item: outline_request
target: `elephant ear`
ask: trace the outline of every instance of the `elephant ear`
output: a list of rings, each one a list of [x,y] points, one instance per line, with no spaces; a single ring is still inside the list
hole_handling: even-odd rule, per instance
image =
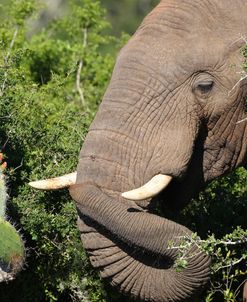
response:
[[[190,249],[190,259],[186,268],[177,271],[174,267],[174,263],[171,258],[148,254],[139,248],[129,246],[121,242],[113,235],[109,233],[92,220],[79,212],[78,227],[81,233],[81,239],[85,248],[89,255],[92,265],[99,270],[101,276],[109,281],[111,285],[115,287],[122,293],[130,296],[135,299],[146,301],[161,302],[191,301],[191,298],[206,284],[208,280],[210,260],[208,256],[201,252],[194,246]]]

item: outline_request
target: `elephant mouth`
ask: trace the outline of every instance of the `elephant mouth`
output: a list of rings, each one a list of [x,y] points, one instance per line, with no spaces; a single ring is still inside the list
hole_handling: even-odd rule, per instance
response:
[[[156,176],[160,176],[162,175],[157,175],[153,178],[146,184],[145,184],[140,188],[132,190],[128,192],[120,193],[124,199],[134,200],[137,205],[143,208],[148,208],[152,209],[156,206],[158,202],[164,204],[166,208],[176,212],[186,206],[192,198],[196,196],[205,185],[203,179],[202,175],[194,174],[193,173],[194,177],[185,177],[181,178],[171,177],[164,174],[162,180],[158,184]],[[68,188],[76,183],[77,171],[63,176],[54,178],[30,182],[29,185],[35,189],[44,190],[57,190],[65,188]],[[154,178],[154,183],[150,183]]]
[[[70,194],[76,202],[79,216],[78,224],[83,244],[89,255],[92,265],[99,270],[102,277],[108,280],[113,286],[118,288],[122,293],[130,295],[141,300],[161,302],[174,301],[182,301],[197,294],[208,281],[210,272],[210,258],[193,245],[184,253],[188,262],[185,268],[179,268],[179,261],[180,253],[178,247],[182,238],[191,236],[192,232],[185,227],[175,222],[138,208],[129,204],[122,196],[122,203],[116,197],[122,194],[108,192],[93,182],[86,182],[76,181],[76,173],[71,175],[31,184],[40,189],[45,188],[60,189],[64,187],[70,187]],[[188,170],[183,178],[175,177],[166,184],[156,195],[144,200],[136,201],[136,203],[150,201],[150,205],[157,200],[161,200],[165,204],[173,205],[175,199],[181,204],[185,202],[183,194],[186,190],[186,186],[190,186],[194,194],[196,187],[195,182],[199,176],[188,177],[190,170]],[[182,290],[177,290],[174,284],[178,285]],[[189,193],[185,198],[189,200]]]
[[[196,197],[202,191],[205,186],[205,184],[202,179],[192,180],[188,177],[189,178],[178,179],[180,178],[173,178],[169,185],[158,194],[154,197],[143,200],[135,201],[136,204],[142,208],[149,210],[147,211],[156,212],[157,207],[159,210],[160,208],[162,213],[170,212],[174,216],[185,207],[191,200],[191,199]]]
[[[162,179],[160,185],[154,184],[155,190],[158,186],[158,190],[151,196],[147,194],[144,198],[131,198],[134,194],[138,197],[139,190],[142,191],[142,188],[146,186],[146,184],[142,187],[132,191],[122,194],[122,196],[128,199],[134,200],[137,205],[143,208],[150,209],[151,211],[157,207],[157,204],[161,206],[161,208],[167,209],[176,214],[177,212],[181,210],[194,198],[204,189],[207,184],[205,180],[207,172],[204,170],[201,156],[198,152],[192,155],[191,160],[185,170],[181,172],[179,176],[177,175],[173,175],[168,177],[167,175],[163,175],[165,179],[164,183],[162,185]],[[153,178],[147,184],[149,184],[154,178]],[[142,192],[140,192],[141,197],[142,196]]]

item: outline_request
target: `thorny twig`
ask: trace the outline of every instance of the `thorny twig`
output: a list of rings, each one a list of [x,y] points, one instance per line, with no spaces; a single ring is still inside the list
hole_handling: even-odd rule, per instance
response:
[[[187,260],[194,257],[198,255],[203,251],[202,248],[202,244],[204,244],[208,242],[205,240],[197,239],[199,238],[194,239],[193,237],[187,236],[180,236],[175,238],[180,239],[184,239],[185,241],[186,242],[182,242],[180,246],[171,246],[167,248],[171,250],[175,249],[178,250],[183,253],[181,254],[179,259],[187,259]],[[232,246],[247,243],[247,238],[246,238],[235,241],[220,241],[213,243],[216,245]],[[216,272],[222,269],[227,268],[231,268],[246,259],[246,256],[244,256],[239,259],[223,266],[221,266],[217,269],[214,271]],[[199,252],[191,253],[193,254],[189,255],[187,253],[193,244],[194,245],[199,249]]]
[[[20,169],[23,165],[23,157],[20,164],[20,165],[16,167],[10,171],[11,173],[11,174],[15,172],[16,170]]]
[[[247,117],[237,122],[236,125],[241,123],[247,121]]]
[[[241,77],[229,92],[228,95],[230,95],[230,94],[239,84],[240,83],[245,79],[247,78],[247,74],[244,75],[246,76]]]
[[[4,59],[4,65],[6,69],[9,61],[9,58],[15,42],[17,34],[18,34],[18,28],[16,28],[13,35],[10,45],[8,52],[5,58]],[[0,96],[2,96],[4,91],[7,79],[8,74],[7,69],[4,74],[4,80],[1,87],[0,92]]]
[[[229,94],[237,87],[239,83],[242,83],[240,82],[247,78],[247,74],[245,73],[243,74],[246,74],[242,77],[240,79],[233,87],[229,92]],[[235,43],[241,40],[246,44],[247,44],[247,40],[245,36],[241,35],[240,36],[235,42]],[[236,123],[236,125],[237,125],[243,122],[247,121],[247,118],[245,118],[241,120]]]
[[[79,62],[77,73],[76,80],[76,87],[80,97],[82,104],[85,105],[85,102],[84,91],[83,87],[81,87],[80,77],[81,75],[81,71],[83,67],[83,61],[82,58]],[[85,49],[87,45],[87,28],[84,28],[83,33],[84,31],[83,40],[83,49]]]
[[[224,269],[225,268],[231,268],[236,265],[243,261],[243,260],[247,258],[245,257],[241,257],[241,258],[237,260],[232,262],[229,264],[222,266],[219,267],[219,268],[215,270],[215,273],[219,271],[220,270]]]
[[[240,79],[233,87],[229,92],[228,95],[230,95],[230,94],[239,84],[240,83],[247,78],[247,74],[244,74],[246,75],[240,78]],[[247,121],[247,118],[245,118],[241,120],[237,122],[236,121],[236,125],[237,125],[243,122]]]
[[[200,247],[200,244],[208,243],[207,242],[206,240],[198,239],[193,239],[192,237],[188,236],[179,236],[174,238],[181,239],[187,240],[186,241],[186,243],[194,244]],[[238,245],[242,244],[247,243],[247,238],[246,238],[235,241],[221,241],[215,242],[215,245],[223,245],[227,246],[234,245]],[[182,246],[172,246],[168,248],[171,249],[180,249],[181,247]],[[187,245],[185,243],[182,247],[187,247]]]

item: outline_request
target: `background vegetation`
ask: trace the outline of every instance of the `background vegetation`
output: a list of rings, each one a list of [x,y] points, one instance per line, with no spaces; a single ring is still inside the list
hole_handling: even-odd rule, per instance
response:
[[[15,281],[7,284],[0,284],[0,302],[86,301],[99,302],[129,301],[129,299],[121,297],[100,280],[90,265],[81,244],[76,226],[76,213],[74,205],[69,195],[64,192],[37,192],[26,186],[29,181],[71,172],[75,169],[80,148],[108,82],[114,64],[115,54],[127,38],[121,35],[122,30],[132,34],[143,15],[158,1],[138,0],[109,1],[75,0],[59,1],[53,10],[44,8],[44,1],[26,0],[0,0],[0,20],[0,148],[8,162],[7,177],[9,195],[8,214],[16,223],[26,241],[27,257],[25,269],[20,273]],[[215,182],[175,219],[187,225],[198,233],[204,241],[200,243],[214,258],[212,277],[212,283],[198,301],[241,301],[239,294],[240,285],[246,278],[246,249],[247,209],[246,205],[247,189],[247,172],[240,168],[230,176]],[[108,9],[108,15],[113,25],[111,29],[103,5]]]

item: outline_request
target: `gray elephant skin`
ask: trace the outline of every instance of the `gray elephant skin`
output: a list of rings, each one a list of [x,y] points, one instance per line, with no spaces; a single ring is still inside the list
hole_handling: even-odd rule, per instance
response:
[[[193,245],[187,254],[188,264],[183,270],[175,269],[174,264],[178,254],[178,249],[170,247],[169,242],[177,244],[181,237],[190,235],[191,231],[179,224],[151,213],[149,207],[156,199],[174,209],[181,209],[210,181],[229,172],[237,167],[246,165],[247,157],[247,91],[246,80],[242,78],[244,57],[240,52],[247,36],[247,0],[163,0],[146,18],[124,48],[119,53],[110,83],[81,150],[77,172],[76,184],[70,188],[70,192],[77,205],[82,242],[89,255],[92,265],[99,270],[101,276],[106,279],[122,293],[139,300],[158,302],[177,301],[192,301],[193,297],[208,283],[210,271],[210,258]],[[172,177],[172,182],[158,196],[137,202],[123,198],[121,193],[140,187],[157,175],[167,175]]]
[[[244,284],[243,291],[243,302],[247,302],[247,280]]]

